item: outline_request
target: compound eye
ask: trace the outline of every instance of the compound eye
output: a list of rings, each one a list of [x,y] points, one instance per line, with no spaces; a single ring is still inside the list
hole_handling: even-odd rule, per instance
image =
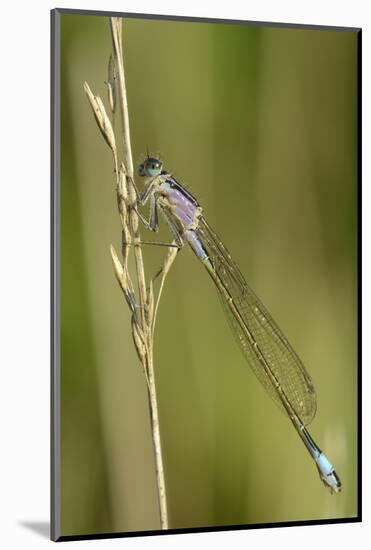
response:
[[[144,165],[144,169],[145,175],[146,175],[150,177],[154,177],[160,174],[162,167],[162,162],[155,158],[149,158],[145,161]]]

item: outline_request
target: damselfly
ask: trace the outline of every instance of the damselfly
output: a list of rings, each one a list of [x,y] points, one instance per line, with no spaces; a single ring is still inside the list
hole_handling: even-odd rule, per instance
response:
[[[158,211],[162,213],[174,235],[176,244],[180,248],[187,242],[195,254],[205,267],[215,284],[237,341],[254,373],[270,395],[286,413],[316,464],[321,479],[331,492],[340,492],[341,484],[333,466],[311,437],[305,426],[313,420],[316,412],[316,395],[312,381],[300,359],[255,293],[250,289],[227,249],[209,225],[204,217],[202,208],[198,202],[170,173],[163,169],[162,163],[159,159],[148,156],[139,167],[139,175],[147,178],[147,187],[140,197],[138,193],[138,204],[144,204],[150,200],[150,213],[148,222],[141,214],[141,219],[150,230],[157,231],[159,226]]]

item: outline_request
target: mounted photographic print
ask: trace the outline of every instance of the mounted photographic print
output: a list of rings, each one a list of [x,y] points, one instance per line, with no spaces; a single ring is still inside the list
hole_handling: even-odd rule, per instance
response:
[[[52,539],[59,540],[360,521],[360,479],[358,327],[358,210],[360,190],[360,29],[80,11],[59,9],[52,12]]]

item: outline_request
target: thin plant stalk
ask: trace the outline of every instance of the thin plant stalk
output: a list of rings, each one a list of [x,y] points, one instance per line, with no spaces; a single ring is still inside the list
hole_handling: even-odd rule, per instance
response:
[[[133,181],[134,175],[133,161],[131,147],[128,105],[122,51],[122,23],[121,18],[111,17],[110,23],[113,45],[113,49],[114,61],[117,72],[116,80],[119,98],[122,127],[124,136],[123,143],[124,163],[127,173],[127,177]],[[141,305],[145,304],[147,300],[143,258],[140,243],[139,224],[139,220],[135,210],[131,210],[130,218],[134,237],[134,248]],[[129,200],[133,205],[136,199],[135,192],[132,185],[129,186]],[[141,312],[144,316],[144,307]]]
[[[161,271],[162,275],[156,299],[155,299],[152,279],[147,287],[139,226],[139,217],[134,206],[137,200],[130,136],[128,106],[122,50],[122,18],[111,17],[110,24],[114,52],[109,61],[109,75],[115,74],[114,78],[109,77],[108,88],[112,119],[116,110],[116,98],[120,110],[122,131],[122,161],[120,165],[117,149],[117,140],[110,119],[107,114],[102,100],[91,92],[89,85],[85,83],[84,88],[94,113],[97,124],[113,153],[116,182],[117,203],[122,227],[122,262],[111,244],[111,253],[115,274],[128,306],[132,314],[132,332],[134,344],[143,369],[148,390],[151,429],[154,453],[161,529],[168,529],[168,518],[165,479],[161,442],[153,357],[153,340],[155,323],[160,299],[164,285],[165,279],[176,256],[176,250],[170,247]],[[138,289],[137,297],[128,267],[128,258],[131,245],[134,249],[135,273]]]

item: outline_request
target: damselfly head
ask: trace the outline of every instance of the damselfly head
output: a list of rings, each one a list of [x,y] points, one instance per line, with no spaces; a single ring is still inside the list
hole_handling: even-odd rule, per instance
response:
[[[138,170],[138,175],[145,177],[155,177],[161,173],[162,167],[162,161],[157,158],[148,156],[144,161],[144,162],[139,165]]]

